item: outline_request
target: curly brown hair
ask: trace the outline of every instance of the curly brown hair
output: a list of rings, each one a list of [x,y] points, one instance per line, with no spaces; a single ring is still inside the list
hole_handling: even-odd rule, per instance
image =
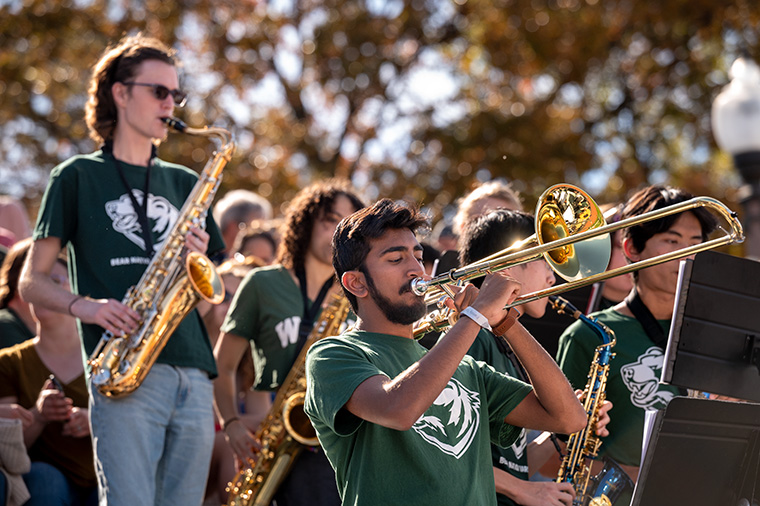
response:
[[[175,57],[175,51],[171,49],[158,40],[141,34],[123,37],[115,46],[107,48],[95,66],[90,82],[88,92],[89,97],[85,108],[86,122],[90,132],[90,137],[98,143],[103,143],[112,139],[117,121],[117,111],[112,94],[112,87],[113,83],[130,81],[136,74],[139,66],[142,62],[149,60],[158,60],[176,67],[178,63]]]
[[[311,241],[312,231],[316,221],[332,209],[337,197],[344,196],[350,200],[355,210],[363,208],[364,204],[354,191],[348,181],[339,179],[327,179],[313,184],[301,190],[291,202],[288,207],[282,225],[280,242],[276,261],[289,269],[303,268],[306,255]]]

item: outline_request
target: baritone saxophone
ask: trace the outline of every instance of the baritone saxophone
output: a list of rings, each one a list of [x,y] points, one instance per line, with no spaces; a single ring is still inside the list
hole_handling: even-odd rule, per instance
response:
[[[91,381],[101,394],[115,398],[130,394],[140,386],[176,328],[184,318],[202,299],[214,304],[220,303],[224,297],[223,283],[211,261],[201,253],[187,251],[186,237],[192,227],[204,227],[208,211],[221,181],[222,171],[231,158],[235,146],[228,131],[217,127],[191,128],[175,118],[163,118],[164,122],[173,130],[193,135],[215,138],[220,141],[220,146],[205,166],[179,213],[178,217],[162,246],[154,255],[138,283],[127,291],[122,302],[140,315],[140,326],[132,334],[114,335],[106,330],[88,360],[92,370]]]
[[[587,417],[587,423],[584,429],[569,436],[567,452],[562,461],[556,482],[573,484],[576,495],[572,506],[612,506],[623,493],[633,490],[634,483],[613,459],[605,459],[604,468],[595,476],[591,476],[591,463],[597,456],[602,443],[600,439],[595,433],[600,409],[606,398],[606,388],[610,362],[614,355],[611,351],[616,342],[615,335],[611,329],[596,319],[585,315],[564,298],[550,295],[549,299],[554,309],[559,313],[565,313],[587,325],[601,337],[603,343],[596,347],[584,392],[584,407]]]
[[[305,366],[306,353],[314,343],[326,337],[338,335],[349,314],[349,302],[343,294],[334,294],[315,324],[285,380],[279,388],[269,412],[256,433],[256,439],[260,441],[261,445],[256,462],[244,467],[227,487],[229,493],[227,506],[269,506],[275,493],[290,470],[296,458],[304,448],[318,446],[319,442],[314,429],[304,410],[305,393],[306,389]]]

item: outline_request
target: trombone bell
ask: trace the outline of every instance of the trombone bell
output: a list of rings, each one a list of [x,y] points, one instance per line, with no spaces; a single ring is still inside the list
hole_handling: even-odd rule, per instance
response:
[[[582,189],[566,184],[559,184],[551,187],[544,192],[539,199],[536,211],[536,240],[541,247],[545,244],[590,230],[601,228],[606,225],[603,213],[593,199]],[[545,252],[544,257],[554,271],[567,281],[574,281],[604,272],[608,266],[611,255],[611,244],[609,234],[603,234],[575,243],[571,243]]]

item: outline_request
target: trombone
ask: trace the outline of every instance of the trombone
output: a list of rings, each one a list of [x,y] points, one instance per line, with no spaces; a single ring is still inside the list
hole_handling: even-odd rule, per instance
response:
[[[744,240],[743,229],[737,215],[718,200],[708,197],[696,197],[684,202],[608,224],[596,203],[586,192],[570,184],[559,184],[549,188],[539,198],[536,214],[536,234],[477,262],[445,273],[428,280],[417,278],[412,281],[412,290],[430,302],[447,292],[446,285],[459,283],[539,259],[543,256],[554,271],[568,283],[519,296],[505,308],[519,305],[659,264]],[[708,241],[610,270],[606,270],[611,254],[610,233],[625,228],[700,207],[707,207],[722,217],[730,226],[730,231],[720,227],[724,234]],[[415,337],[423,327],[441,331],[441,324],[423,321],[415,327]]]

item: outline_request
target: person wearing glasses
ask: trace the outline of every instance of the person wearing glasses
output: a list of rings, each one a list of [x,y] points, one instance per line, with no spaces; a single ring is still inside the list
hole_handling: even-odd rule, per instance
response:
[[[31,247],[20,285],[22,297],[34,305],[77,316],[84,354],[90,356],[104,331],[122,335],[137,330],[141,316],[120,302],[129,288],[136,284],[175,223],[183,204],[198,180],[195,171],[156,158],[156,148],[168,131],[163,119],[172,116],[175,107],[184,105],[186,95],[180,90],[175,53],[158,40],[138,35],[126,37],[104,52],[94,68],[85,114],[91,137],[102,146],[93,153],[73,157],[54,168],[40,207]],[[115,505],[154,504],[202,504],[214,436],[211,380],[217,372],[208,335],[196,310],[192,312],[179,325],[139,389],[124,398],[110,399],[90,387],[90,414],[101,504]],[[212,254],[224,248],[220,231],[209,214],[205,230],[194,227],[185,239],[188,250]],[[72,293],[50,282],[49,273],[62,246],[67,248],[70,261]]]

